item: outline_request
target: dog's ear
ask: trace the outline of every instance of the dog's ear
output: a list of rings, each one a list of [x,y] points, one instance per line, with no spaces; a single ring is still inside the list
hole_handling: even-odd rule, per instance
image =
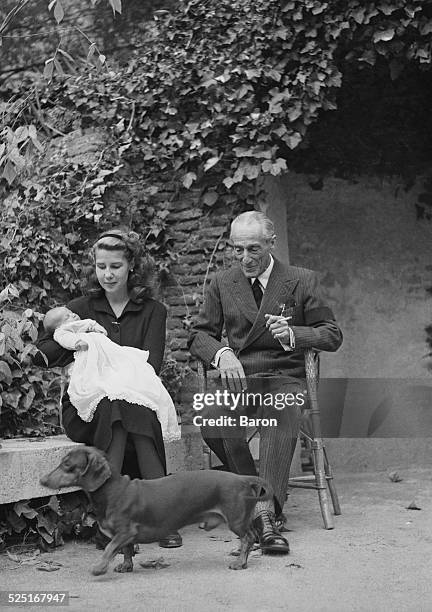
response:
[[[107,460],[102,452],[92,447],[86,447],[85,451],[87,456],[87,464],[80,477],[80,485],[85,491],[92,492],[96,490],[104,484],[111,476],[111,469]]]

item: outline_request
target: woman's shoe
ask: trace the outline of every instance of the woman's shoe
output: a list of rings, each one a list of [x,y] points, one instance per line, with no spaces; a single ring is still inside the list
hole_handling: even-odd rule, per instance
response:
[[[178,531],[173,531],[167,535],[159,541],[159,546],[165,548],[174,548],[181,547],[182,545],[182,538]]]

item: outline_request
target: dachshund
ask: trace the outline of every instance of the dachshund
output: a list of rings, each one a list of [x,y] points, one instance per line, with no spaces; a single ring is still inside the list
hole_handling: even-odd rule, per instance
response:
[[[106,547],[100,561],[91,569],[93,576],[106,573],[110,562],[118,552],[123,552],[124,561],[114,569],[118,572],[131,572],[133,568],[134,543],[148,543],[157,541],[171,532],[190,524],[202,522],[205,530],[211,530],[225,520],[231,531],[240,538],[239,556],[229,565],[230,569],[238,570],[247,568],[248,555],[255,541],[256,534],[252,524],[254,508],[257,502],[271,499],[273,495],[270,485],[258,476],[239,475],[223,471],[201,470],[182,472],[152,480],[131,479],[112,468],[104,453],[92,447],[80,446],[66,454],[58,467],[41,478],[40,482],[43,486],[53,489],[74,486],[82,487],[94,507],[101,530],[112,538]]]

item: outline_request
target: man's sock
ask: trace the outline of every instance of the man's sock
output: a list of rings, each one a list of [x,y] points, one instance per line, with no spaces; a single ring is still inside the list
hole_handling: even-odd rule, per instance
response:
[[[265,512],[269,512],[274,513],[274,503],[271,499],[266,501],[257,501],[254,513],[254,518],[256,518],[260,515]]]

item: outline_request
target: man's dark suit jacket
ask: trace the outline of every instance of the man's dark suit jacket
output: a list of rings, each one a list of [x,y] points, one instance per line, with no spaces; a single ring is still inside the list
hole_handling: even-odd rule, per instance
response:
[[[229,346],[240,360],[247,375],[265,372],[272,372],[299,378],[305,378],[303,351],[308,348],[329,351],[336,351],[342,342],[342,333],[335,321],[332,311],[324,302],[320,294],[316,273],[308,269],[286,265],[275,259],[273,268],[258,312],[250,284],[240,267],[235,267],[216,273],[209,286],[204,305],[192,332],[189,345],[191,354],[202,359],[209,367],[218,349],[225,345],[221,340],[223,329],[225,328]],[[293,316],[289,323],[295,334],[295,352],[287,352],[266,328],[264,314],[280,314],[282,305],[285,305],[285,313]]]

